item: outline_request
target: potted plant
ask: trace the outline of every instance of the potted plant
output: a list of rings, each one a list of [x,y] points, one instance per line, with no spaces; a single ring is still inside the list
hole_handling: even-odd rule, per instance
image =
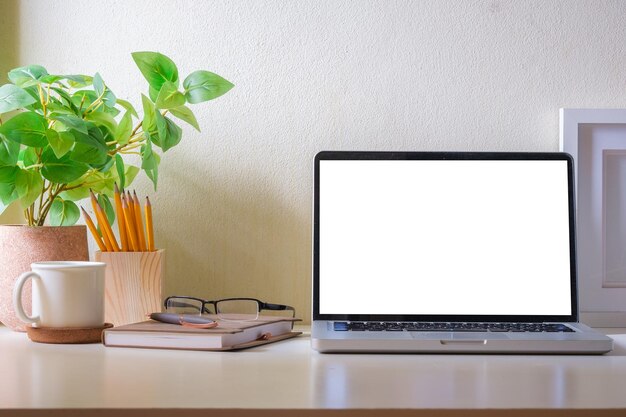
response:
[[[141,94],[141,112],[137,111],[130,102],[117,98],[100,75],[52,75],[43,66],[33,65],[13,69],[8,74],[10,83],[0,86],[0,214],[11,203],[21,205],[27,226],[0,226],[0,321],[13,328],[20,326],[13,313],[10,297],[14,281],[19,274],[27,270],[33,261],[83,259],[88,258],[85,227],[74,226],[80,216],[76,202],[89,196],[90,189],[99,194],[99,200],[112,222],[114,214],[110,200],[116,183],[122,188],[127,187],[142,169],[157,188],[160,155],[179,144],[183,132],[177,122],[182,121],[200,131],[194,112],[186,104],[195,104],[214,99],[229,91],[234,85],[217,74],[203,70],[194,71],[181,81],[176,65],[169,57],[156,52],[134,52],[131,56],[148,83],[148,95]],[[141,166],[131,165],[125,157],[133,154]]]

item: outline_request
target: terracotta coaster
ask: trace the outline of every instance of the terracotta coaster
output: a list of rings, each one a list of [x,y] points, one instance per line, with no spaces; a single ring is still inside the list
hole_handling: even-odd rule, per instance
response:
[[[40,343],[65,344],[76,344],[97,343],[101,343],[102,330],[113,327],[112,323],[105,323],[103,326],[91,328],[51,328],[26,326],[26,331],[28,336],[32,341]]]

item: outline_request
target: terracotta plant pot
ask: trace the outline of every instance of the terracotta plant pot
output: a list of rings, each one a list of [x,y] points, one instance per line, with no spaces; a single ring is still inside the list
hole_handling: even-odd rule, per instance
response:
[[[0,225],[0,322],[12,329],[18,331],[25,331],[24,323],[19,320],[14,313],[12,298],[12,294],[15,281],[20,274],[30,270],[30,263],[41,261],[89,261],[86,225],[57,227],[51,226],[33,227],[22,225]],[[31,298],[30,281],[24,289],[22,301],[26,312],[30,315],[31,305]]]

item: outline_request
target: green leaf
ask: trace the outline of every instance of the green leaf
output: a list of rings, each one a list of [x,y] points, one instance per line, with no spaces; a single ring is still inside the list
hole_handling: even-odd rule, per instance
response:
[[[8,73],[8,77],[11,82],[16,85],[20,87],[26,87],[37,84],[40,79],[48,74],[47,70],[43,67],[38,65],[31,65],[13,69]]]
[[[93,84],[94,90],[97,96],[100,96],[104,94],[105,89],[105,85],[99,73],[96,73],[94,77],[93,78]]]
[[[193,112],[188,107],[184,106],[173,108],[169,110],[171,114],[181,120],[185,121],[193,127],[200,133],[200,129],[197,120]]]
[[[134,117],[139,118],[137,113],[135,109],[130,102],[118,98],[116,102],[118,104],[133,115]]]
[[[114,170],[110,170],[106,172],[93,171],[87,180],[87,183],[92,190],[98,193],[104,193],[108,195],[112,195],[114,191],[114,186],[117,179],[117,172]]]
[[[89,168],[87,164],[70,159],[69,154],[67,154],[61,158],[57,158],[52,149],[49,147],[44,150],[41,160],[43,164],[41,171],[41,175],[50,181],[56,183],[70,183],[81,177]]]
[[[99,112],[106,113],[114,118],[118,116],[116,115],[119,115],[120,111],[115,107],[110,107],[107,105],[101,107],[96,111]]]
[[[162,140],[166,137],[167,133],[167,124],[164,116],[160,112],[159,110],[156,110],[154,115],[156,123],[156,135],[152,134],[150,138],[154,144],[160,147],[162,146]]]
[[[63,104],[57,99],[53,98],[48,102],[47,107],[48,111],[57,115],[75,115],[76,113],[68,107],[67,107]]]
[[[89,190],[92,189],[96,192],[113,192],[114,183],[117,179],[117,174],[115,170],[110,170],[107,172],[100,172],[96,170],[89,170],[84,175],[68,184],[68,188],[73,188],[60,194],[61,198],[74,201],[78,201],[83,199],[89,197]]]
[[[13,141],[8,140],[4,135],[0,134],[0,164],[9,165],[14,165],[17,163],[20,149],[20,145]]]
[[[77,132],[74,133],[75,144],[73,149],[69,155],[72,160],[94,165],[101,165],[107,163],[108,149],[106,145],[104,137],[101,131],[95,127],[91,127],[88,131],[87,135]]]
[[[0,215],[5,210],[7,206],[18,198],[15,183],[11,183],[7,184],[3,183],[0,183]]]
[[[115,161],[113,157],[107,154],[105,163],[99,164],[89,164],[90,166],[100,172],[104,173],[108,173],[113,166]]]
[[[88,113],[85,117],[86,120],[94,122],[96,125],[105,127],[111,132],[117,132],[117,123],[112,115],[104,112],[98,111]]]
[[[73,202],[57,197],[53,202],[50,208],[49,217],[50,226],[70,226],[75,224],[80,217],[79,207]]]
[[[91,76],[81,75],[65,75],[64,78],[68,80],[68,83],[71,87],[76,88],[81,88],[86,87],[93,84],[93,79]]]
[[[77,187],[79,188],[74,188],[68,191],[63,192],[59,195],[64,199],[74,201],[79,201],[89,197],[90,195],[90,187]]]
[[[156,101],[156,107],[160,109],[168,109],[181,106],[185,104],[186,100],[184,95],[177,90],[177,85],[169,81],[168,81],[163,84],[161,89],[158,94]]]
[[[30,95],[35,101],[35,102],[30,105],[26,106],[25,109],[28,110],[34,111],[39,110],[40,115],[42,112],[42,105],[40,101],[39,92],[37,86],[33,85],[34,86],[26,87],[22,87],[26,93]]]
[[[43,76],[38,80],[40,83],[51,84],[55,83],[63,79],[64,79],[64,77],[60,75],[47,75]],[[62,83],[57,83],[60,84]]]
[[[182,135],[182,129],[177,125],[170,119],[166,117],[163,117],[165,124],[164,133],[159,132],[159,138],[160,140],[158,146],[165,152],[179,143],[181,139]]]
[[[107,90],[103,98],[106,107],[111,108],[109,109],[114,109],[115,103],[116,105],[116,100],[117,100],[115,95],[111,90],[107,88]],[[114,113],[117,114],[117,113],[118,112]]]
[[[119,185],[120,189],[124,189],[125,187],[126,180],[124,162],[122,157],[118,154],[115,155],[115,160],[116,170],[118,175],[119,181]]]
[[[126,188],[131,185],[134,180],[140,171],[140,168],[130,165],[126,165],[125,171],[126,185],[125,189]]]
[[[93,78],[93,82],[94,90],[97,96],[98,97],[102,96],[102,100],[107,107],[114,107],[116,103],[116,98],[110,89],[106,86],[99,73],[96,73]]]
[[[26,147],[19,152],[19,156],[18,160],[23,168],[27,168],[31,166],[39,163],[39,158],[37,154],[37,149],[30,147]]]
[[[0,134],[4,134],[9,140],[29,146],[36,147],[43,147],[47,145],[46,130],[46,121],[44,117],[36,113],[28,112],[24,112],[15,116],[0,126]]]
[[[97,199],[99,204],[103,209],[106,214],[108,220],[110,224],[113,224],[115,219],[115,212],[113,207],[109,198],[106,194],[99,194]]]
[[[156,89],[151,86],[149,86],[149,96],[151,101],[152,99],[152,102],[156,102],[157,98],[158,98],[159,90]]]
[[[61,158],[67,153],[69,152],[74,144],[74,136],[68,131],[62,131],[58,132],[49,128],[46,132],[46,135],[51,147],[55,154],[57,158]]]
[[[0,87],[0,113],[4,113],[25,107],[36,102],[36,100],[32,97],[23,89],[12,84],[7,84]]]
[[[20,169],[16,166],[9,166],[1,165],[0,163],[0,183],[7,184],[15,183],[17,173]]]
[[[153,181],[155,192],[157,187],[158,173],[158,168],[160,161],[159,155],[153,152],[152,147],[150,140],[146,140],[146,143],[142,146],[141,150],[142,162],[141,168],[145,170],[146,175]]]
[[[178,71],[176,66],[172,60],[163,54],[155,52],[135,52],[131,54],[133,59],[150,86],[159,91],[166,81],[170,81],[174,83],[178,86]]]
[[[68,92],[63,89],[64,88],[55,87],[51,87],[50,89],[58,94],[61,98],[65,100],[67,105],[73,104],[71,102],[71,97]]]
[[[115,144],[113,143],[115,140],[114,132],[111,132],[107,127],[103,126],[97,126],[97,127],[101,132],[103,136],[104,141],[107,146],[108,150],[111,150],[115,148]]]
[[[81,118],[77,116],[71,115],[55,114],[51,114],[50,117],[52,119],[60,122],[68,129],[72,129],[84,134],[87,134],[88,130],[88,127],[85,121]]]
[[[116,131],[115,135],[115,139],[119,145],[123,145],[127,144],[131,136],[133,127],[132,126],[132,115],[130,111],[126,111],[125,115],[121,119]]]
[[[185,92],[185,96],[190,104],[194,104],[214,99],[224,94],[234,87],[234,85],[220,76],[208,71],[200,70],[192,73],[184,80],[183,85]]]
[[[56,92],[60,99],[58,108],[51,107],[51,103],[47,105],[49,110],[67,114],[76,115],[80,113],[77,107],[73,102],[71,97],[68,92],[61,88],[55,87],[51,87],[52,91]]]
[[[143,110],[144,116],[142,122],[142,127],[144,132],[149,132],[155,128],[155,116],[154,118],[155,111],[155,107],[153,102],[149,98],[142,94],[142,100]]]
[[[19,170],[16,176],[15,183],[16,190],[21,203],[22,209],[26,209],[38,198],[42,191],[43,181],[39,173],[33,170]]]
[[[80,90],[75,92],[72,96],[72,101],[79,110],[79,111],[83,111],[89,107],[97,98],[97,96],[95,92],[91,90]]]

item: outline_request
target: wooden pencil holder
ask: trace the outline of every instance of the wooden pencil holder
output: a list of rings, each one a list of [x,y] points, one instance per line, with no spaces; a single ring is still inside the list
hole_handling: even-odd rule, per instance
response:
[[[116,326],[138,322],[146,320],[147,315],[154,312],[160,312],[162,308],[162,294],[165,254],[164,250],[159,250],[152,252],[95,252],[95,261],[106,262],[105,285],[105,319],[107,323],[112,323]]]

